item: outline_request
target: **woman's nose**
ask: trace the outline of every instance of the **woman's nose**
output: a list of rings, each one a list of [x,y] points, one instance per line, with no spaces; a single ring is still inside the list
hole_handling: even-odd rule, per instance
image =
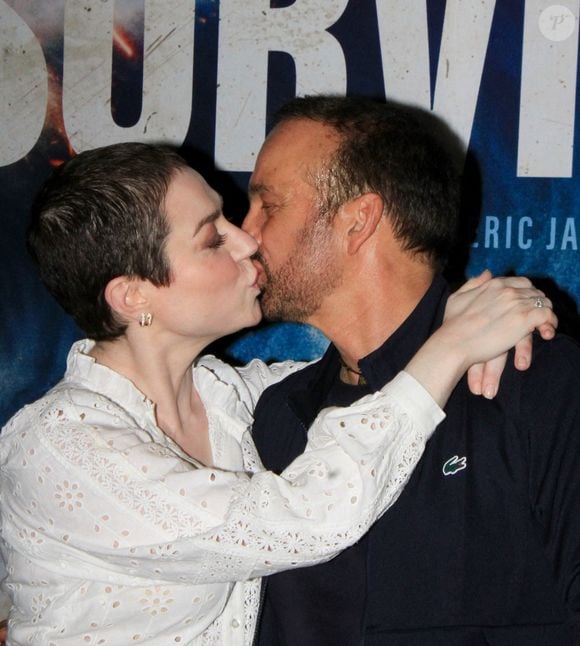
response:
[[[232,231],[228,233],[232,241],[232,255],[236,260],[240,260],[251,257],[258,249],[258,243],[254,237],[249,233],[234,225],[231,225],[233,229]]]
[[[261,240],[261,231],[260,212],[259,210],[250,208],[242,223],[242,229],[247,233],[253,237],[259,244]]]

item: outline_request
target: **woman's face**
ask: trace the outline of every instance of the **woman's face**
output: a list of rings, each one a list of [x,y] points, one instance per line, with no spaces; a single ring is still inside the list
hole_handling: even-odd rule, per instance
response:
[[[257,284],[257,271],[250,258],[257,248],[257,244],[253,238],[226,220],[222,212],[222,199],[197,172],[189,169],[177,173],[170,183],[165,200],[165,211],[170,230],[165,247],[172,277],[170,285],[154,288],[154,325],[184,337],[193,337],[209,342],[245,327],[257,324],[262,317],[258,297],[260,290]]]

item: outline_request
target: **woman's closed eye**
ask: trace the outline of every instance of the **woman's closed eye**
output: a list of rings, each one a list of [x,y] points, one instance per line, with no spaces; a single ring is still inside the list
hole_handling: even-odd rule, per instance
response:
[[[226,234],[215,233],[217,234],[213,237],[208,245],[209,248],[213,249],[217,249],[223,246],[226,240]]]

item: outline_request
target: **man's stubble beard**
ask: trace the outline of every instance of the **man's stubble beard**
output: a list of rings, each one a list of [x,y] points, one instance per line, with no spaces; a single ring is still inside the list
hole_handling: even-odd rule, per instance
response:
[[[342,269],[333,253],[332,244],[332,228],[325,218],[319,218],[312,216],[297,236],[295,244],[286,261],[276,269],[271,269],[261,256],[256,254],[263,266],[267,279],[261,299],[262,311],[266,319],[304,322],[320,308],[325,297],[333,291],[341,283]]]

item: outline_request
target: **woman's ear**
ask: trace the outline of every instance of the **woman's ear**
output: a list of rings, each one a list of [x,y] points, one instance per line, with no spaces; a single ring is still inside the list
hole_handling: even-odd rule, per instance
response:
[[[145,311],[149,311],[150,305],[145,286],[146,282],[141,279],[124,276],[120,276],[110,280],[105,289],[105,298],[112,311],[118,314],[126,320],[138,320],[141,314]]]
[[[374,235],[381,221],[383,215],[384,205],[383,199],[376,193],[365,193],[343,204],[340,210],[347,237],[347,252],[352,255],[358,252],[361,246]]]

